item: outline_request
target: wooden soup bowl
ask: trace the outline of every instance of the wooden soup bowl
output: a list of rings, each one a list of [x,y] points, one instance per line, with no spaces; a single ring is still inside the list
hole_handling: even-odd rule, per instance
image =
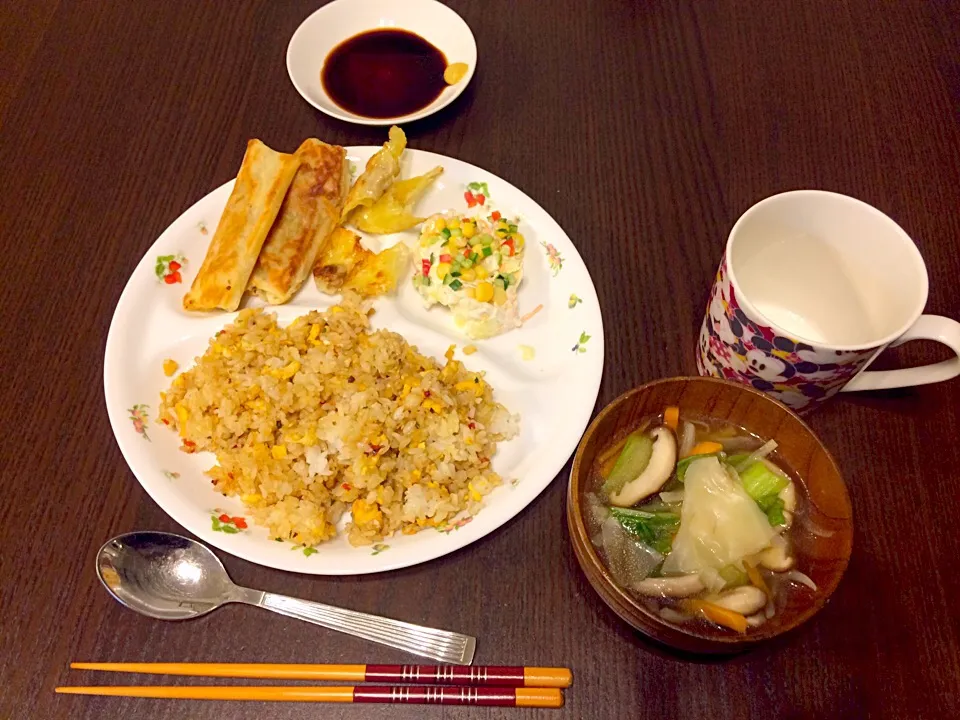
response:
[[[651,382],[625,393],[601,411],[588,428],[579,445],[570,474],[567,501],[567,520],[574,552],[590,584],[612,610],[633,628],[664,644],[683,651],[703,653],[733,653],[792,630],[814,615],[826,602],[839,583],[848,563],[852,546],[853,524],[849,494],[834,459],[813,432],[793,411],[759,391],[729,381],[703,377],[678,377]],[[582,516],[596,456],[646,417],[660,415],[667,406],[678,406],[683,413],[727,421],[743,428],[765,440],[773,438],[778,442],[778,454],[800,482],[797,511],[790,534],[793,553],[797,558],[795,568],[809,576],[819,588],[815,592],[799,585],[772,619],[757,628],[749,628],[745,634],[710,627],[704,622],[670,623],[615,583],[591,542]]]

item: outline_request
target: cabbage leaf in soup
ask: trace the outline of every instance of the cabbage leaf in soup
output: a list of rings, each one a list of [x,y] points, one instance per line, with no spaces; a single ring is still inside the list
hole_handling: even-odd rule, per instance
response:
[[[776,532],[763,512],[739,482],[735,481],[716,457],[706,457],[689,464],[684,481],[684,500],[681,511],[680,526],[662,570],[664,575],[696,573],[709,569],[720,570],[768,547]]]

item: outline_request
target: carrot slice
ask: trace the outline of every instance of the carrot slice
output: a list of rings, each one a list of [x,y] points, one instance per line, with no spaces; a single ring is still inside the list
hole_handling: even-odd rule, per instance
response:
[[[703,617],[712,622],[740,633],[745,633],[747,628],[747,620],[744,615],[703,600],[694,599],[686,601],[685,606],[688,610]]]
[[[720,452],[723,448],[722,444],[712,441],[704,441],[693,446],[687,454],[686,456],[702,455]]]
[[[751,583],[756,587],[762,590],[766,594],[768,598],[771,596],[770,590],[759,570],[754,566],[745,562],[744,565],[746,573]]]
[[[664,424],[676,433],[679,422],[679,408],[675,406],[668,406],[664,413]]]

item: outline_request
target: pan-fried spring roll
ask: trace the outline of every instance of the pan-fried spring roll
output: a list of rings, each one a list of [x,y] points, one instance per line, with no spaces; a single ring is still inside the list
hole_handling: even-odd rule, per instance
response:
[[[293,179],[276,220],[266,239],[251,277],[248,289],[274,305],[286,303],[297,291],[310,273],[321,247],[338,222],[341,207],[346,194],[349,180],[345,148],[338,146],[332,146],[315,139],[307,139],[296,152],[301,164]]]
[[[183,301],[185,310],[211,310],[217,308],[233,312],[239,305],[265,239],[278,213],[286,192],[300,163],[297,156],[275,152],[257,139],[249,141],[237,179],[201,267]]]
[[[356,180],[347,197],[341,216],[341,222],[346,221],[349,215],[358,207],[368,207],[374,204],[384,193],[400,172],[400,159],[406,146],[406,136],[398,126],[392,126],[389,131],[389,141],[369,159],[362,174]]]

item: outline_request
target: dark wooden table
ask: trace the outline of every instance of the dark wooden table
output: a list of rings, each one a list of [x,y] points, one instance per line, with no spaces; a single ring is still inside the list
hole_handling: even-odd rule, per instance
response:
[[[111,535],[135,529],[180,530],[144,493],[119,454],[102,401],[102,353],[115,302],[137,261],[162,230],[188,206],[235,173],[248,137],[288,150],[310,135],[340,144],[380,144],[384,131],[332,121],[302,101],[287,78],[283,55],[289,36],[318,2],[255,1],[239,3],[11,0],[0,7],[0,329],[0,473],[0,718],[512,718],[959,717],[960,713],[960,529],[960,383],[837,399],[809,419],[834,453],[849,482],[857,526],[852,563],[834,598],[812,622],[786,637],[731,660],[692,659],[662,651],[624,626],[590,589],[573,558],[564,521],[565,472],[514,521],[471,547],[422,566],[378,576],[337,579],[288,575],[225,556],[224,563],[237,582],[472,633],[480,638],[477,662],[570,665],[576,681],[561,712],[64,698],[52,694],[54,685],[97,681],[67,670],[69,660],[343,662],[410,658],[250,608],[231,607],[187,624],[150,621],[120,607],[100,587],[92,568],[95,550]],[[731,223],[755,201],[781,190],[816,186],[857,196],[891,215],[914,237],[928,263],[931,285],[928,311],[960,318],[960,121],[960,7],[949,2],[673,2],[451,2],[472,27],[479,45],[478,75],[449,109],[407,128],[411,146],[456,156],[510,180],[542,204],[573,238],[593,275],[605,315],[607,360],[599,403],[651,378],[694,373],[693,349],[709,284]],[[945,357],[942,348],[916,343],[882,360],[890,367]]]

